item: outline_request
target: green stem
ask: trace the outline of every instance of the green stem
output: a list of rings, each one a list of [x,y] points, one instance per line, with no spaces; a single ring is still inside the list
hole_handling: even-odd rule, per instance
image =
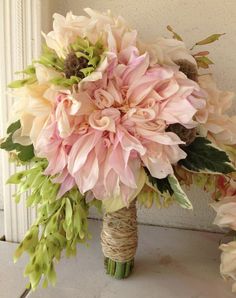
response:
[[[104,261],[104,263],[106,271],[107,274],[117,279],[124,279],[128,277],[132,272],[134,265],[134,259],[130,261],[126,262],[117,262],[111,259],[107,258],[105,258]]]

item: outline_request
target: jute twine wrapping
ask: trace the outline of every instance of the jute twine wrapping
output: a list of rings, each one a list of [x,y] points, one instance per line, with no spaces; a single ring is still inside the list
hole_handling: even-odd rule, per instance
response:
[[[101,240],[102,248],[104,256],[113,260],[117,262],[127,262],[133,259],[135,255],[137,247],[138,240],[137,231],[137,222],[136,199],[130,204],[129,208],[123,208],[115,212],[111,213],[105,213],[103,220],[103,227],[101,235]]]

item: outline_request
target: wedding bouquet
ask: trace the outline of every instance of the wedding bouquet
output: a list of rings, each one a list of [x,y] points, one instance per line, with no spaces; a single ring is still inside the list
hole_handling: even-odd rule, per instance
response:
[[[189,51],[179,35],[169,25],[167,29],[173,33],[173,38],[158,38],[151,44],[141,41],[136,30],[131,29],[122,17],[113,17],[110,12],[100,13],[90,9],[85,9],[88,16],[76,16],[69,12],[66,17],[54,14],[53,31],[44,35],[46,43],[41,56],[23,71],[23,79],[12,82],[9,86],[15,99],[11,121],[7,131],[7,136],[1,143],[1,148],[10,152],[10,160],[21,166],[21,170],[9,178],[8,183],[18,185],[14,200],[19,201],[22,194],[27,193],[27,206],[36,206],[37,218],[16,250],[14,257],[15,261],[26,251],[30,256],[24,274],[29,276],[31,288],[35,289],[43,277],[43,286],[47,286],[48,282],[54,284],[56,276],[54,266],[64,250],[67,256],[76,255],[77,243],[86,243],[89,237],[87,216],[90,206],[95,206],[105,213],[101,240],[107,273],[118,278],[126,278],[132,271],[137,242],[136,202],[150,208],[154,202],[159,207],[165,207],[175,202],[184,208],[192,209],[192,205],[181,186],[194,183],[213,193],[213,208],[217,211],[216,224],[236,231],[236,184],[235,179],[236,145],[236,118],[228,116],[225,112],[230,108],[233,93],[218,90],[210,74],[199,74],[200,68],[206,69],[213,63],[208,56],[208,51],[195,51],[195,47],[213,42],[222,34],[214,34],[198,42]],[[226,278],[236,279],[236,241],[221,245],[222,255],[221,273]],[[22,165],[28,166],[22,170]]]

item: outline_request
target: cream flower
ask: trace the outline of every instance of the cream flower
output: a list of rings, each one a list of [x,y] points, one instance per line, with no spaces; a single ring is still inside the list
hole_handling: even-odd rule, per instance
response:
[[[35,143],[40,132],[44,126],[53,108],[53,96],[55,92],[49,88],[48,84],[38,84],[28,85],[15,91],[13,95],[18,98],[13,107],[13,116],[15,120],[20,120],[21,124],[21,128],[13,136],[14,142],[20,143],[24,145]]]
[[[65,17],[59,14],[55,13],[53,16],[54,20],[53,25],[53,31],[49,32],[47,35],[43,33],[43,35],[49,48],[54,49],[60,58],[61,57],[65,57],[66,55],[67,49],[69,45],[75,41],[77,37],[82,35],[84,29],[88,24],[88,18],[83,16],[74,16],[70,11]]]
[[[65,58],[69,51],[69,47],[71,43],[75,42],[78,36],[82,38],[87,38],[94,45],[99,39],[105,47],[106,46],[110,51],[115,52],[121,47],[121,36],[126,35],[126,39],[122,43],[133,39],[133,35],[128,35],[125,33],[130,31],[128,27],[122,17],[113,17],[109,10],[105,13],[101,13],[93,10],[89,8],[84,9],[88,16],[76,16],[69,12],[65,17],[59,14],[54,14],[53,30],[47,34],[43,34],[47,43],[48,47],[55,50],[59,57]],[[122,45],[126,47],[128,45]],[[136,37],[136,33],[134,37]]]
[[[52,68],[45,67],[44,65],[37,63],[34,64],[36,73],[37,80],[40,84],[44,84],[50,82],[50,80],[56,77],[61,77],[62,75],[63,74],[57,71]]]
[[[220,202],[210,204],[217,213],[214,223],[215,224],[222,228],[230,228],[234,230],[236,230],[236,216],[235,218],[236,210],[236,196],[231,196],[233,197],[227,197],[223,198]]]
[[[221,258],[221,262],[220,269],[222,277],[223,277],[226,279],[234,279],[232,280],[236,281],[236,241],[232,241],[227,244],[223,244],[219,247],[222,251]],[[233,283],[232,290],[234,292],[236,292],[236,282]]]
[[[21,124],[21,128],[14,133],[13,138],[14,141],[23,145],[35,144],[38,136],[45,124],[49,116],[53,109],[57,95],[59,90],[66,92],[64,87],[59,87],[53,86],[50,82],[51,79],[61,76],[61,73],[51,68],[48,68],[41,64],[35,62],[35,72],[37,80],[37,83],[29,85],[25,85],[23,88],[15,89],[12,95],[16,98],[16,100],[13,106],[12,116],[11,114],[12,121],[20,120]]]
[[[139,41],[139,47],[141,51],[143,53],[147,51],[149,53],[150,57],[150,65],[153,65],[157,63],[163,65],[176,65],[175,61],[180,60],[187,60],[193,64],[196,65],[196,61],[195,60],[186,47],[184,43],[184,42],[176,40],[177,39],[169,39],[161,37],[159,37],[156,41],[155,43],[146,44]]]
[[[231,107],[234,93],[225,91],[222,91],[218,89],[211,75],[204,75],[199,77],[199,84],[206,93],[207,102],[205,108],[200,110],[196,115],[197,120],[202,123],[201,128],[201,133],[218,144],[219,146],[224,145],[231,145],[236,143],[236,116],[231,117],[226,114],[227,110]]]

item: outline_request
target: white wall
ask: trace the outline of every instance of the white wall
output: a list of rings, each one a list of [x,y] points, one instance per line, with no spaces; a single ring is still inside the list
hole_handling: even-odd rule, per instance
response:
[[[2,196],[3,192],[3,183],[2,179],[3,181],[2,177],[2,173],[0,171],[0,210],[3,210],[3,194]],[[1,167],[0,169],[1,171]]]
[[[50,24],[50,18],[53,12],[57,12],[63,14],[70,10],[75,14],[83,14],[82,8],[89,7],[99,10],[111,9],[114,14],[119,14],[126,18],[129,22],[131,26],[137,28],[142,38],[148,41],[155,39],[155,36],[160,35],[169,36],[165,26],[170,25],[182,36],[189,47],[195,42],[213,33],[228,33],[220,41],[206,47],[210,50],[213,61],[218,62],[212,69],[219,86],[223,88],[236,91],[236,0],[133,0],[82,0],[78,1],[72,0],[57,0],[51,1],[43,0],[43,29],[48,32]],[[152,224],[167,226],[184,227],[196,229],[217,230],[212,224],[214,213],[208,206],[209,196],[205,194],[196,188],[192,188],[190,195],[194,207],[194,211],[187,211],[182,209],[177,206],[172,207],[167,210],[157,210],[154,208],[150,210],[141,210],[139,213],[139,221]],[[236,111],[236,104],[232,113]]]
[[[17,77],[13,76],[16,71],[24,69],[31,62],[33,58],[38,57],[41,51],[41,6],[40,0],[12,0],[8,1],[0,1],[0,44],[3,45],[0,52],[0,138],[6,134],[6,130],[8,123],[8,118],[13,103],[13,99],[7,89],[7,84]],[[0,155],[0,172],[3,179],[0,190],[0,197],[4,196],[4,233],[7,241],[17,242],[21,240],[29,227],[34,220],[36,214],[34,209],[26,209],[25,195],[18,205],[14,202],[13,195],[16,191],[15,186],[5,185],[5,181],[16,171],[16,166],[8,162],[8,154],[1,150]]]

